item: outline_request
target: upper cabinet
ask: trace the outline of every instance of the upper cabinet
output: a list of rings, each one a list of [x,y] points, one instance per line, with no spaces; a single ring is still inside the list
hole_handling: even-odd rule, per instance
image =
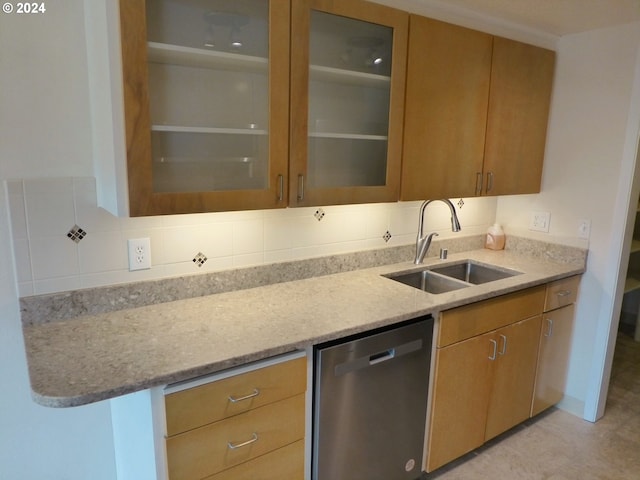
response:
[[[93,32],[87,39],[95,167],[100,205],[119,215],[137,216],[441,198],[539,192],[554,63],[551,51],[414,15],[364,0],[121,0],[117,2],[84,2],[88,28]]]
[[[247,0],[240,2],[223,0],[204,2],[192,0],[121,0],[120,11],[125,131],[130,216],[279,207],[286,206],[288,157],[289,0]]]
[[[418,16],[411,16],[408,61],[401,199],[406,200],[468,196],[534,193],[539,192],[546,137],[546,131],[556,54],[552,51]]]
[[[358,0],[302,0],[292,2],[291,105],[289,202],[290,206],[397,201],[399,192],[408,20],[408,14],[391,8]]]

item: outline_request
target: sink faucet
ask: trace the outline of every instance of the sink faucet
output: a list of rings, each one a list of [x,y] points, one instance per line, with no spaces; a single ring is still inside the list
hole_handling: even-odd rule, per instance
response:
[[[416,254],[414,264],[422,264],[425,256],[429,248],[433,236],[438,236],[438,233],[434,232],[426,236],[423,234],[424,216],[425,210],[428,205],[435,200],[425,200],[420,207],[418,231],[416,242]],[[451,212],[451,225],[453,233],[462,230],[454,207],[450,200],[446,199],[439,199],[448,206]]]

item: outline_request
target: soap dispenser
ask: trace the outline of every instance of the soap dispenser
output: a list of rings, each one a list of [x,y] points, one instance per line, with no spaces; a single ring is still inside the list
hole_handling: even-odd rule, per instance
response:
[[[496,250],[500,250],[504,249],[505,245],[505,235],[502,227],[496,223],[489,227],[487,232],[485,244],[485,248]]]

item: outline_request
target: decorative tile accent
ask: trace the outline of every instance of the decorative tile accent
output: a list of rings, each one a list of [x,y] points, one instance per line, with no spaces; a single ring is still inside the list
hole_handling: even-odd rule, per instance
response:
[[[79,243],[86,235],[86,231],[85,231],[77,225],[74,225],[69,231],[66,236],[76,243]]]
[[[388,231],[386,231],[382,238],[387,242],[391,239],[392,236],[390,232]]]
[[[460,209],[462,209],[462,208],[464,204],[464,200],[461,198],[458,202],[457,204]]]
[[[324,218],[325,214],[324,210],[322,208],[319,208],[315,211],[314,215],[317,220],[320,221]]]
[[[191,260],[195,263],[198,268],[202,267],[207,260],[207,256],[200,252]]]

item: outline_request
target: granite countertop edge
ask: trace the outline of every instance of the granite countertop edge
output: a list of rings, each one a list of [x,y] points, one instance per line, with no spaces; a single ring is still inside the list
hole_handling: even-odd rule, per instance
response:
[[[450,255],[446,263],[467,259],[521,272],[516,276],[437,295],[433,295],[388,279],[385,275],[422,268],[407,262],[399,263],[227,292],[86,316],[50,323],[24,325],[23,330],[33,398],[39,404],[50,407],[74,407],[104,400],[150,388],[183,381],[249,363],[430,314],[436,318],[440,311],[475,302],[579,274],[585,272],[586,256],[582,261],[564,262],[524,256],[512,251],[476,250]],[[432,266],[443,261],[429,257],[424,266]]]

